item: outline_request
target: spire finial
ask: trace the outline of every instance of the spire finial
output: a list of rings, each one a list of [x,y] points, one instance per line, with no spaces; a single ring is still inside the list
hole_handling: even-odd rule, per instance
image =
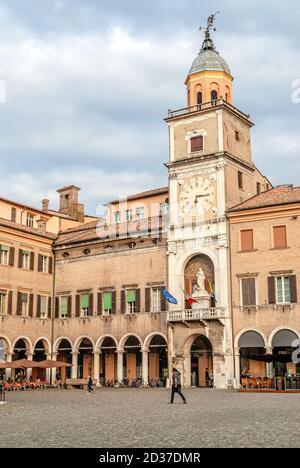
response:
[[[216,15],[220,13],[220,11],[210,15],[207,20],[207,26],[205,27],[200,26],[199,31],[204,31],[205,35],[205,37],[204,41],[202,45],[202,50],[212,49],[215,50],[215,47],[213,42],[210,36],[210,30],[216,31],[216,29],[214,26],[215,19]]]

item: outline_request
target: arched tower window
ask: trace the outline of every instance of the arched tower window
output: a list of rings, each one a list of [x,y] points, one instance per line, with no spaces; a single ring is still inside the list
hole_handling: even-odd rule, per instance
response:
[[[202,100],[202,92],[198,92],[197,95],[197,104],[199,107],[200,109],[203,101]]]
[[[216,105],[217,104],[218,94],[216,90],[212,90],[211,93],[211,99],[212,105]]]

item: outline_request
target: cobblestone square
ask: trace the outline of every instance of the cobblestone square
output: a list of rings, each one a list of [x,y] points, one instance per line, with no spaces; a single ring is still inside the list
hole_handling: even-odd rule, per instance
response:
[[[89,395],[83,390],[40,390],[10,393],[6,396],[8,404],[0,406],[0,447],[7,447],[158,447],[174,448],[183,447],[298,447],[300,443],[299,430],[299,412],[300,394],[279,394],[239,393],[232,391],[209,389],[191,389],[183,391],[188,399],[188,405],[183,405],[177,394],[174,405],[169,405],[169,389],[120,389],[97,389],[94,395]]]

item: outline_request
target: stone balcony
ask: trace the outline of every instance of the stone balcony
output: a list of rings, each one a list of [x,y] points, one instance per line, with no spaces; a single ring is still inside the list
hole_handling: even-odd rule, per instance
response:
[[[214,308],[189,309],[173,311],[168,311],[167,316],[167,321],[172,323],[176,322],[180,322],[187,323],[193,321],[197,321],[204,322],[214,320],[219,320],[222,324],[222,320],[226,318],[226,314],[227,308],[225,307],[218,307]]]

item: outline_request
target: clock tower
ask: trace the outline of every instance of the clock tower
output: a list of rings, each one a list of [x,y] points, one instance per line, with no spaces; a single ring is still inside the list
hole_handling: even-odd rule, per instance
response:
[[[170,216],[168,238],[168,289],[178,300],[177,305],[171,305],[168,313],[169,335],[169,366],[178,368],[182,373],[184,386],[196,385],[205,386],[206,370],[213,373],[215,386],[222,388],[235,385],[232,350],[232,323],[230,305],[230,272],[228,228],[225,210],[256,194],[259,186],[262,191],[267,188],[267,182],[252,162],[250,136],[251,122],[249,116],[234,106],[232,85],[233,77],[228,65],[218,52],[211,37],[215,15],[211,15],[204,30],[204,39],[200,52],[193,62],[185,82],[187,93],[187,107],[169,112],[166,119],[169,129],[169,190]],[[197,280],[200,271],[204,274],[205,293],[210,302],[204,302],[198,299],[199,287]]]

